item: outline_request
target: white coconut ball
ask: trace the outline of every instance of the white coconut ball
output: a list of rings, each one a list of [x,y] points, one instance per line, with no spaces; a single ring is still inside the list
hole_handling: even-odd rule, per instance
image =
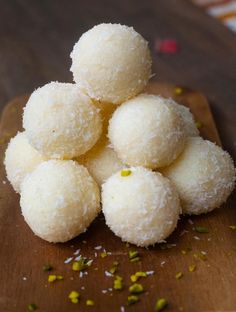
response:
[[[177,160],[168,167],[162,169],[162,173],[170,179],[176,187],[179,193],[184,214],[197,214],[206,213],[218,207],[223,203],[224,203],[234,188],[235,174],[235,170],[233,162],[229,154],[213,143],[198,137],[188,138],[184,151]]]
[[[50,160],[40,164],[31,174],[27,175],[22,184],[22,189],[20,203],[23,215],[27,223],[34,233],[41,238],[50,242],[65,242],[84,232],[100,211],[100,194],[98,186],[90,175],[85,167],[79,165],[75,162],[70,160]]]
[[[106,222],[112,231],[124,241],[132,243],[138,246],[147,246],[152,245],[165,239],[170,235],[175,228],[181,211],[178,195],[176,191],[168,179],[164,177],[159,173],[151,171],[142,167],[135,167],[122,170],[111,176],[102,186],[102,207]]]
[[[160,97],[160,101],[161,100],[166,103],[168,103],[174,107],[176,111],[180,116],[182,118],[183,122],[184,129],[187,136],[197,136],[199,135],[199,131],[196,125],[193,115],[188,107],[181,105],[177,103],[173,100],[171,99],[167,99]]]
[[[142,166],[152,168],[164,167],[171,163],[183,150],[185,143],[186,135],[182,119],[174,107],[165,102],[158,96],[147,94],[142,94],[126,102],[116,109],[109,123],[108,135],[111,142],[120,159],[125,163],[132,166]]]
[[[23,121],[23,125],[26,131],[27,138],[34,148],[49,158],[72,158],[85,153],[96,143],[101,134],[102,128],[102,123],[100,115],[97,108],[93,105],[89,97],[82,93],[78,86],[74,84],[65,83],[51,82],[33,92],[24,110]]]
[[[15,137],[11,139],[6,150],[5,155],[5,160],[4,162],[8,180],[12,185],[15,191],[19,194],[20,190],[21,184],[26,175],[32,171],[39,164],[46,159],[34,149],[29,143],[26,137],[25,132],[19,132]]]
[[[131,27],[118,24],[99,24],[83,34],[79,40],[75,45],[71,54],[72,62],[71,70],[74,77],[74,81],[80,85],[88,94],[91,98],[116,104],[119,104],[141,92],[146,85],[151,75],[151,58],[147,41]]]
[[[117,155],[107,139],[103,139],[98,142],[92,149],[80,158],[77,159],[78,162],[86,166],[86,167],[92,176],[98,184],[100,186],[113,174],[122,169],[124,165]]]

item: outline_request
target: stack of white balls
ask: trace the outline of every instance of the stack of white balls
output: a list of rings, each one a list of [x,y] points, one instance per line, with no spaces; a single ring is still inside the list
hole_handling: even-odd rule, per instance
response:
[[[147,42],[133,28],[116,24],[101,24],[86,32],[75,45],[71,54],[73,75],[75,84],[52,82],[34,91],[24,109],[23,124],[25,131],[16,135],[10,142],[6,151],[5,164],[8,178],[16,192],[21,194],[20,202],[23,216],[35,234],[50,242],[64,242],[84,232],[100,211],[100,186],[102,207],[107,224],[115,234],[125,241],[141,246],[148,246],[163,240],[175,230],[180,213],[195,214],[205,213],[218,207],[225,201],[234,188],[235,172],[233,162],[229,154],[214,144],[200,138],[192,115],[188,108],[179,105],[172,100],[153,95],[141,94],[151,76],[151,59]]]

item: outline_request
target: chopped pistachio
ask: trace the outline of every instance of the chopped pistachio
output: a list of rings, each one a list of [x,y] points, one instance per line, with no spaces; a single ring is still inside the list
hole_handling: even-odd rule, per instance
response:
[[[77,271],[81,271],[87,269],[90,265],[91,267],[92,261],[93,260],[88,260],[85,258],[81,257],[80,259],[74,262],[73,262],[72,266],[72,270]]]
[[[122,290],[123,288],[123,278],[118,275],[116,275],[114,280],[113,287],[115,290]]]
[[[139,253],[138,255],[138,251],[134,250],[130,250],[129,253],[129,259],[134,259],[132,258],[138,257]]]
[[[183,277],[183,273],[182,272],[178,272],[177,274],[176,272],[175,278],[177,279],[181,279]]]
[[[129,287],[129,291],[131,294],[135,294],[142,293],[144,290],[143,286],[141,284],[137,283],[134,284]]]
[[[183,89],[180,87],[175,87],[174,91],[175,95],[181,95],[183,93]]]
[[[117,266],[113,266],[107,271],[110,272],[112,274],[116,273],[117,269]]]
[[[161,298],[157,300],[155,306],[155,311],[156,311],[158,312],[163,310],[167,307],[168,303],[166,299],[165,298]]]
[[[89,306],[94,306],[95,304],[93,300],[89,299],[86,300],[86,305]]]
[[[121,174],[122,177],[126,177],[130,175],[131,175],[132,171],[130,170],[123,170],[122,169]]]
[[[130,279],[132,282],[136,282],[138,279],[138,277],[134,274],[133,273],[130,277]]]
[[[147,273],[142,271],[139,271],[134,274],[138,277],[147,277]]]
[[[232,230],[236,230],[236,225],[231,225],[228,227]]]
[[[63,280],[63,276],[59,275],[49,275],[48,278],[48,282],[53,282],[57,280]]]
[[[79,292],[75,291],[71,291],[69,295],[68,294],[68,298],[72,301],[71,302],[76,304],[77,303],[78,303],[80,295]]]
[[[123,278],[121,276],[117,275],[114,277],[118,280],[123,280]]]
[[[79,302],[79,299],[77,298],[73,298],[72,297],[71,302],[75,304]]]
[[[136,282],[140,277],[147,277],[147,276],[146,272],[138,271],[140,272],[137,272],[134,274],[130,276],[130,278],[132,282]]]
[[[205,255],[201,253],[194,253],[194,255],[193,255],[195,259],[200,259],[204,261],[208,260],[207,259],[206,255]]]
[[[193,229],[197,232],[200,233],[209,233],[209,231],[206,227],[197,226]]]
[[[196,270],[196,266],[194,263],[193,265],[189,265],[189,269],[188,267],[189,272],[194,272]]]
[[[115,262],[114,260],[113,265],[109,270],[110,273],[112,274],[116,273],[119,263],[116,261]]]
[[[109,255],[105,252],[103,252],[100,254],[101,258],[104,258],[108,256]]]
[[[29,305],[27,306],[29,311],[34,311],[38,308],[36,304],[32,303],[31,304],[27,304]]]
[[[57,280],[57,276],[55,275],[49,275],[48,278],[48,282],[53,282]]]
[[[131,305],[137,303],[139,301],[139,297],[136,295],[132,295],[128,296],[128,304]]]
[[[43,267],[43,271],[48,272],[46,271],[50,271],[54,268],[49,264],[45,264]]]
[[[140,261],[140,257],[137,257],[130,259],[130,262],[136,262]]]
[[[196,121],[195,124],[198,129],[199,129],[203,126],[202,122],[198,121]]]

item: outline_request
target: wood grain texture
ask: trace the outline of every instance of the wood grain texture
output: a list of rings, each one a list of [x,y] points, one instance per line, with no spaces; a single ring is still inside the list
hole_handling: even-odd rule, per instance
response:
[[[163,297],[168,300],[169,306],[165,311],[182,311],[193,312],[212,311],[217,312],[236,311],[236,232],[230,229],[229,225],[236,224],[236,211],[231,197],[225,206],[207,215],[191,217],[194,224],[189,224],[189,217],[182,217],[176,230],[167,241],[177,246],[162,251],[159,245],[149,249],[137,248],[141,256],[141,262],[131,263],[128,258],[127,252],[132,246],[128,248],[106,227],[102,214],[97,218],[86,233],[65,244],[50,244],[33,235],[20,213],[19,198],[6,180],[3,164],[4,153],[6,146],[4,141],[21,129],[21,119],[22,109],[27,100],[27,95],[15,99],[8,104],[3,113],[0,125],[0,155],[1,159],[0,172],[0,235],[1,239],[0,258],[0,311],[7,312],[20,312],[27,311],[27,304],[32,302],[38,305],[38,311],[49,312],[96,311],[120,311],[120,306],[125,306],[125,311],[154,311],[154,305],[157,298]],[[206,99],[203,95],[186,89],[182,96],[174,98],[179,102],[190,107],[196,118],[203,122],[202,133],[204,137],[220,143],[213,119]],[[146,292],[140,296],[140,302],[132,306],[126,307],[130,274],[139,271],[150,271],[155,270],[155,274],[141,280]],[[72,256],[77,249],[81,249],[81,254],[95,260],[92,266],[88,271],[88,275],[80,278],[79,273],[71,270],[71,264],[63,264],[66,258]],[[120,263],[118,272],[124,279],[125,289],[120,292],[114,291],[103,294],[102,290],[112,287],[114,278],[105,276],[105,270],[109,269],[115,260]],[[173,86],[164,84],[151,84],[147,91],[166,96],[173,96]],[[42,271],[43,265],[49,263],[54,267],[52,274],[62,274],[65,280],[50,284],[46,281],[49,273]],[[81,294],[81,301],[77,304],[70,303],[67,297],[70,290],[78,290]],[[209,228],[209,234],[201,234],[194,232],[192,228],[197,225]],[[95,251],[94,247],[99,245],[112,254],[102,259],[100,255],[101,251]],[[195,259],[194,255],[202,251],[207,253],[207,260]],[[94,307],[86,307],[85,303],[86,299],[92,299],[96,302]],[[188,266],[196,263],[196,271],[192,273],[188,272]],[[182,279],[176,281],[175,274],[180,271],[184,272]],[[193,250],[184,255],[180,251],[186,250],[189,246]],[[94,257],[97,252],[99,257]]]
[[[17,95],[26,93],[52,80],[65,81],[72,81],[72,76],[69,70],[71,63],[69,55],[74,44],[84,31],[101,22],[117,22],[132,26],[149,41],[153,60],[153,71],[156,75],[155,79],[188,86],[193,89],[202,91],[208,97],[225,148],[236,158],[236,145],[234,133],[236,133],[236,112],[235,108],[236,98],[235,86],[236,76],[236,45],[235,34],[187,0],[151,0],[147,1],[139,0],[88,0],[84,1],[80,0],[48,0],[33,1],[29,0],[0,0],[0,108],[9,100]],[[180,52],[174,55],[157,55],[153,49],[155,37],[164,38],[168,37],[176,38],[180,46]]]

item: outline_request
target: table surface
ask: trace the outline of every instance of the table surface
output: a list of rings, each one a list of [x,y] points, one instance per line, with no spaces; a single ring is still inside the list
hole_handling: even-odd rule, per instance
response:
[[[213,18],[205,14],[202,10],[186,0],[128,0],[99,0],[88,0],[84,1],[76,0],[43,0],[37,1],[23,0],[0,1],[0,108],[9,100],[15,96],[30,92],[35,88],[52,80],[65,81],[72,81],[72,76],[69,69],[71,63],[69,55],[74,43],[84,31],[101,22],[116,22],[131,25],[148,40],[152,49],[153,65],[153,71],[157,80],[187,86],[205,93],[210,102],[217,125],[224,146],[235,158],[236,154],[236,140],[234,136],[236,129],[236,112],[235,108],[236,98],[235,86],[236,76],[236,35]],[[156,37],[172,37],[177,39],[181,47],[180,52],[174,55],[156,55],[153,49],[153,42]]]

